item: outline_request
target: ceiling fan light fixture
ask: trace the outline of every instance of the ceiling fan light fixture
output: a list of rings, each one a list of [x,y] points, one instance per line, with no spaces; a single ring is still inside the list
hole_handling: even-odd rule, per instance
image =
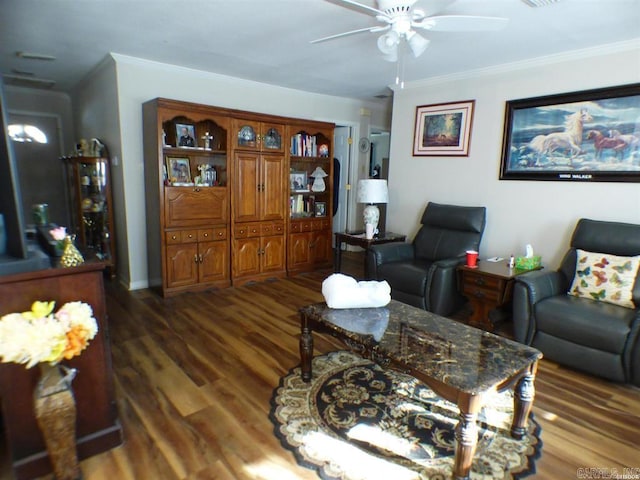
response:
[[[384,60],[392,63],[397,61],[398,59],[398,55],[397,48],[392,51],[388,53],[383,54],[383,58]]]
[[[429,45],[430,41],[419,34],[413,31],[406,35],[408,45],[413,53],[414,58],[418,58],[426,49]]]
[[[384,34],[379,37],[377,41],[377,45],[379,49],[385,56],[395,52],[397,56],[397,46],[399,42],[400,38],[396,31],[390,31]]]

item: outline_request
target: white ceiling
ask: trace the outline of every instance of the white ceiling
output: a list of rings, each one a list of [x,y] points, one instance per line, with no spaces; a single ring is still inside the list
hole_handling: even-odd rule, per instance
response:
[[[334,0],[0,0],[0,69],[2,73],[29,72],[40,78],[56,80],[55,90],[68,91],[110,52],[203,70],[318,93],[369,99],[377,95],[390,95],[388,87],[396,77],[396,65],[384,61],[376,46],[377,34],[365,33],[311,45],[311,40],[341,32],[376,25],[376,19],[351,8],[342,7]],[[421,58],[406,61],[405,80],[410,81],[640,38],[640,0],[562,0],[556,4],[539,8],[529,7],[520,0],[419,0],[417,5],[429,13],[498,16],[509,18],[509,25],[500,32],[423,32],[432,42]],[[56,56],[56,61],[27,60],[16,56],[17,50]],[[376,6],[375,0],[361,0],[367,5]],[[637,71],[640,82],[640,57]]]

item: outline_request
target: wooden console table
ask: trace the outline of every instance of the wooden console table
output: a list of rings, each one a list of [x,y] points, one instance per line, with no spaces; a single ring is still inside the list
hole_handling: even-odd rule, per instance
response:
[[[108,450],[122,443],[122,429],[118,419],[114,393],[111,357],[103,280],[104,263],[98,262],[88,262],[77,267],[69,268],[53,268],[11,275],[0,276],[0,316],[10,313],[28,311],[35,300],[55,300],[57,309],[67,302],[82,301],[90,305],[98,324],[98,333],[81,355],[63,363],[78,370],[78,374],[72,383],[77,409],[77,449],[80,460]],[[33,412],[33,392],[39,378],[39,371],[37,367],[26,369],[24,365],[9,363],[0,363],[0,397],[5,434],[14,475],[17,480],[26,480],[46,475],[52,471],[47,451]]]

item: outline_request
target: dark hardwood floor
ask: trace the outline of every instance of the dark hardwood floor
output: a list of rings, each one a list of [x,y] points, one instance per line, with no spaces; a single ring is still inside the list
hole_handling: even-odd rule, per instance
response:
[[[279,444],[268,416],[271,395],[281,376],[298,364],[299,308],[307,304],[323,300],[320,290],[321,281],[332,272],[327,270],[285,279],[165,299],[148,290],[129,292],[116,284],[107,282],[108,307],[118,408],[126,439],[122,446],[85,460],[81,464],[85,480],[263,479],[272,480],[317,479],[316,473],[297,465],[292,454]],[[535,479],[574,479],[579,468],[602,468],[622,472],[624,467],[640,467],[640,389],[612,383],[569,370],[543,359],[536,382],[536,397],[533,410],[542,428],[543,448]],[[343,269],[360,279],[362,255],[348,253],[343,256]],[[316,353],[345,348],[342,344],[326,336],[316,335]],[[6,478],[8,471],[6,462],[2,472]]]

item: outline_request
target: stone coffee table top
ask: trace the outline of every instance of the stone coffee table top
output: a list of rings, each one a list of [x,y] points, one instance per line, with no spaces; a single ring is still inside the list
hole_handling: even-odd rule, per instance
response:
[[[392,300],[386,307],[358,309],[331,309],[324,303],[313,304],[302,308],[301,313],[316,322],[348,339],[397,362],[408,365],[434,379],[467,394],[478,394],[499,385],[505,378],[509,378],[539,359],[543,355],[536,349],[438,315]]]

